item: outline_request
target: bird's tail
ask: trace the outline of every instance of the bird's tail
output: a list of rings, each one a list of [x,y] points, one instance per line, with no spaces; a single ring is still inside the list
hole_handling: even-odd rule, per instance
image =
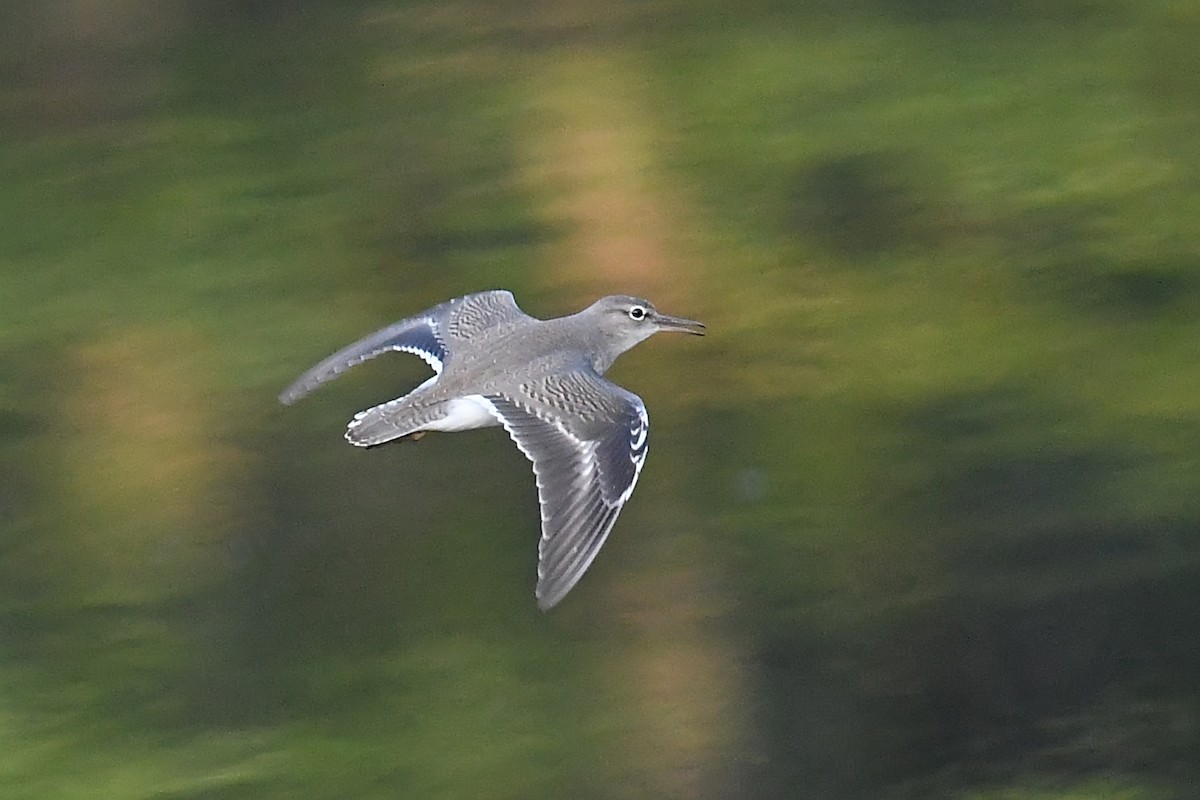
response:
[[[350,443],[362,447],[371,447],[409,436],[415,439],[424,433],[428,425],[445,414],[437,408],[439,404],[432,406],[414,406],[403,398],[379,405],[358,413],[349,424],[345,436]]]

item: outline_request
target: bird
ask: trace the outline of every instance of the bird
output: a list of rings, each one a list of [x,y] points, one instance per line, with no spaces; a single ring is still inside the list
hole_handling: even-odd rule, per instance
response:
[[[543,320],[522,312],[510,291],[492,289],[455,298],[383,328],[342,349],[307,370],[279,395],[280,402],[289,406],[348,369],[384,353],[396,351],[418,356],[435,374],[407,394],[354,414],[344,435],[351,444],[365,448],[407,438],[414,441],[430,431],[453,432],[501,425],[531,464],[536,480],[541,522],[535,597],[543,612],[557,605],[590,567],[634,489],[647,455],[648,414],[641,398],[603,377],[618,356],[658,332],[706,333],[704,323],[660,313],[650,301],[627,295],[606,296],[576,314]]]

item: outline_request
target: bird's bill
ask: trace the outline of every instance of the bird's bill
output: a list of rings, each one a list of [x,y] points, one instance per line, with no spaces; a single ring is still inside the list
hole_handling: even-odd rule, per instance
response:
[[[705,335],[706,326],[701,322],[659,313],[655,315],[654,320],[660,331],[667,331],[682,332],[697,335]]]

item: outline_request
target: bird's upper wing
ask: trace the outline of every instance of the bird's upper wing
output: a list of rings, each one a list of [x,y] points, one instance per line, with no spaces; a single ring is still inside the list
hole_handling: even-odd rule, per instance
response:
[[[324,383],[336,377],[351,367],[389,351],[407,352],[419,356],[437,373],[441,373],[452,348],[447,346],[458,340],[469,339],[474,333],[486,328],[525,317],[509,291],[495,290],[469,295],[443,303],[420,314],[398,322],[373,333],[326,358],[304,373],[280,394],[279,401],[285,404],[294,403]]]
[[[492,290],[469,295],[444,303],[444,315],[440,325],[450,346],[459,341],[468,341],[483,331],[531,320],[517,305],[510,291],[503,290]]]
[[[586,368],[524,383],[517,392],[487,396],[503,426],[532,463],[537,482],[542,522],[536,595],[540,608],[547,609],[559,602],[587,570],[612,529],[619,512],[631,494],[647,454],[648,417],[639,397],[613,384]],[[562,417],[553,410],[563,405],[579,410],[579,416]]]

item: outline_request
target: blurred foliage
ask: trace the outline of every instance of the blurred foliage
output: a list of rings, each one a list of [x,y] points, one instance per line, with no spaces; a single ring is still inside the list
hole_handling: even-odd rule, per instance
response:
[[[454,797],[1188,798],[1200,743],[1200,461],[1200,182],[1200,13],[1192,2],[891,0],[622,3],[386,2],[61,0],[0,8],[0,221],[0,798]],[[708,321],[712,335],[694,348],[655,342],[617,365],[614,377],[645,396],[655,419],[655,455],[604,556],[566,604],[544,617],[531,602],[537,513],[527,464],[496,430],[362,453],[343,446],[337,428],[353,412],[422,380],[422,366],[398,360],[363,367],[295,409],[279,410],[273,396],[299,370],[362,332],[451,296],[498,285],[513,289],[531,314],[566,312],[607,291],[664,291],[663,307]],[[580,155],[636,167],[617,189],[569,166]]]

